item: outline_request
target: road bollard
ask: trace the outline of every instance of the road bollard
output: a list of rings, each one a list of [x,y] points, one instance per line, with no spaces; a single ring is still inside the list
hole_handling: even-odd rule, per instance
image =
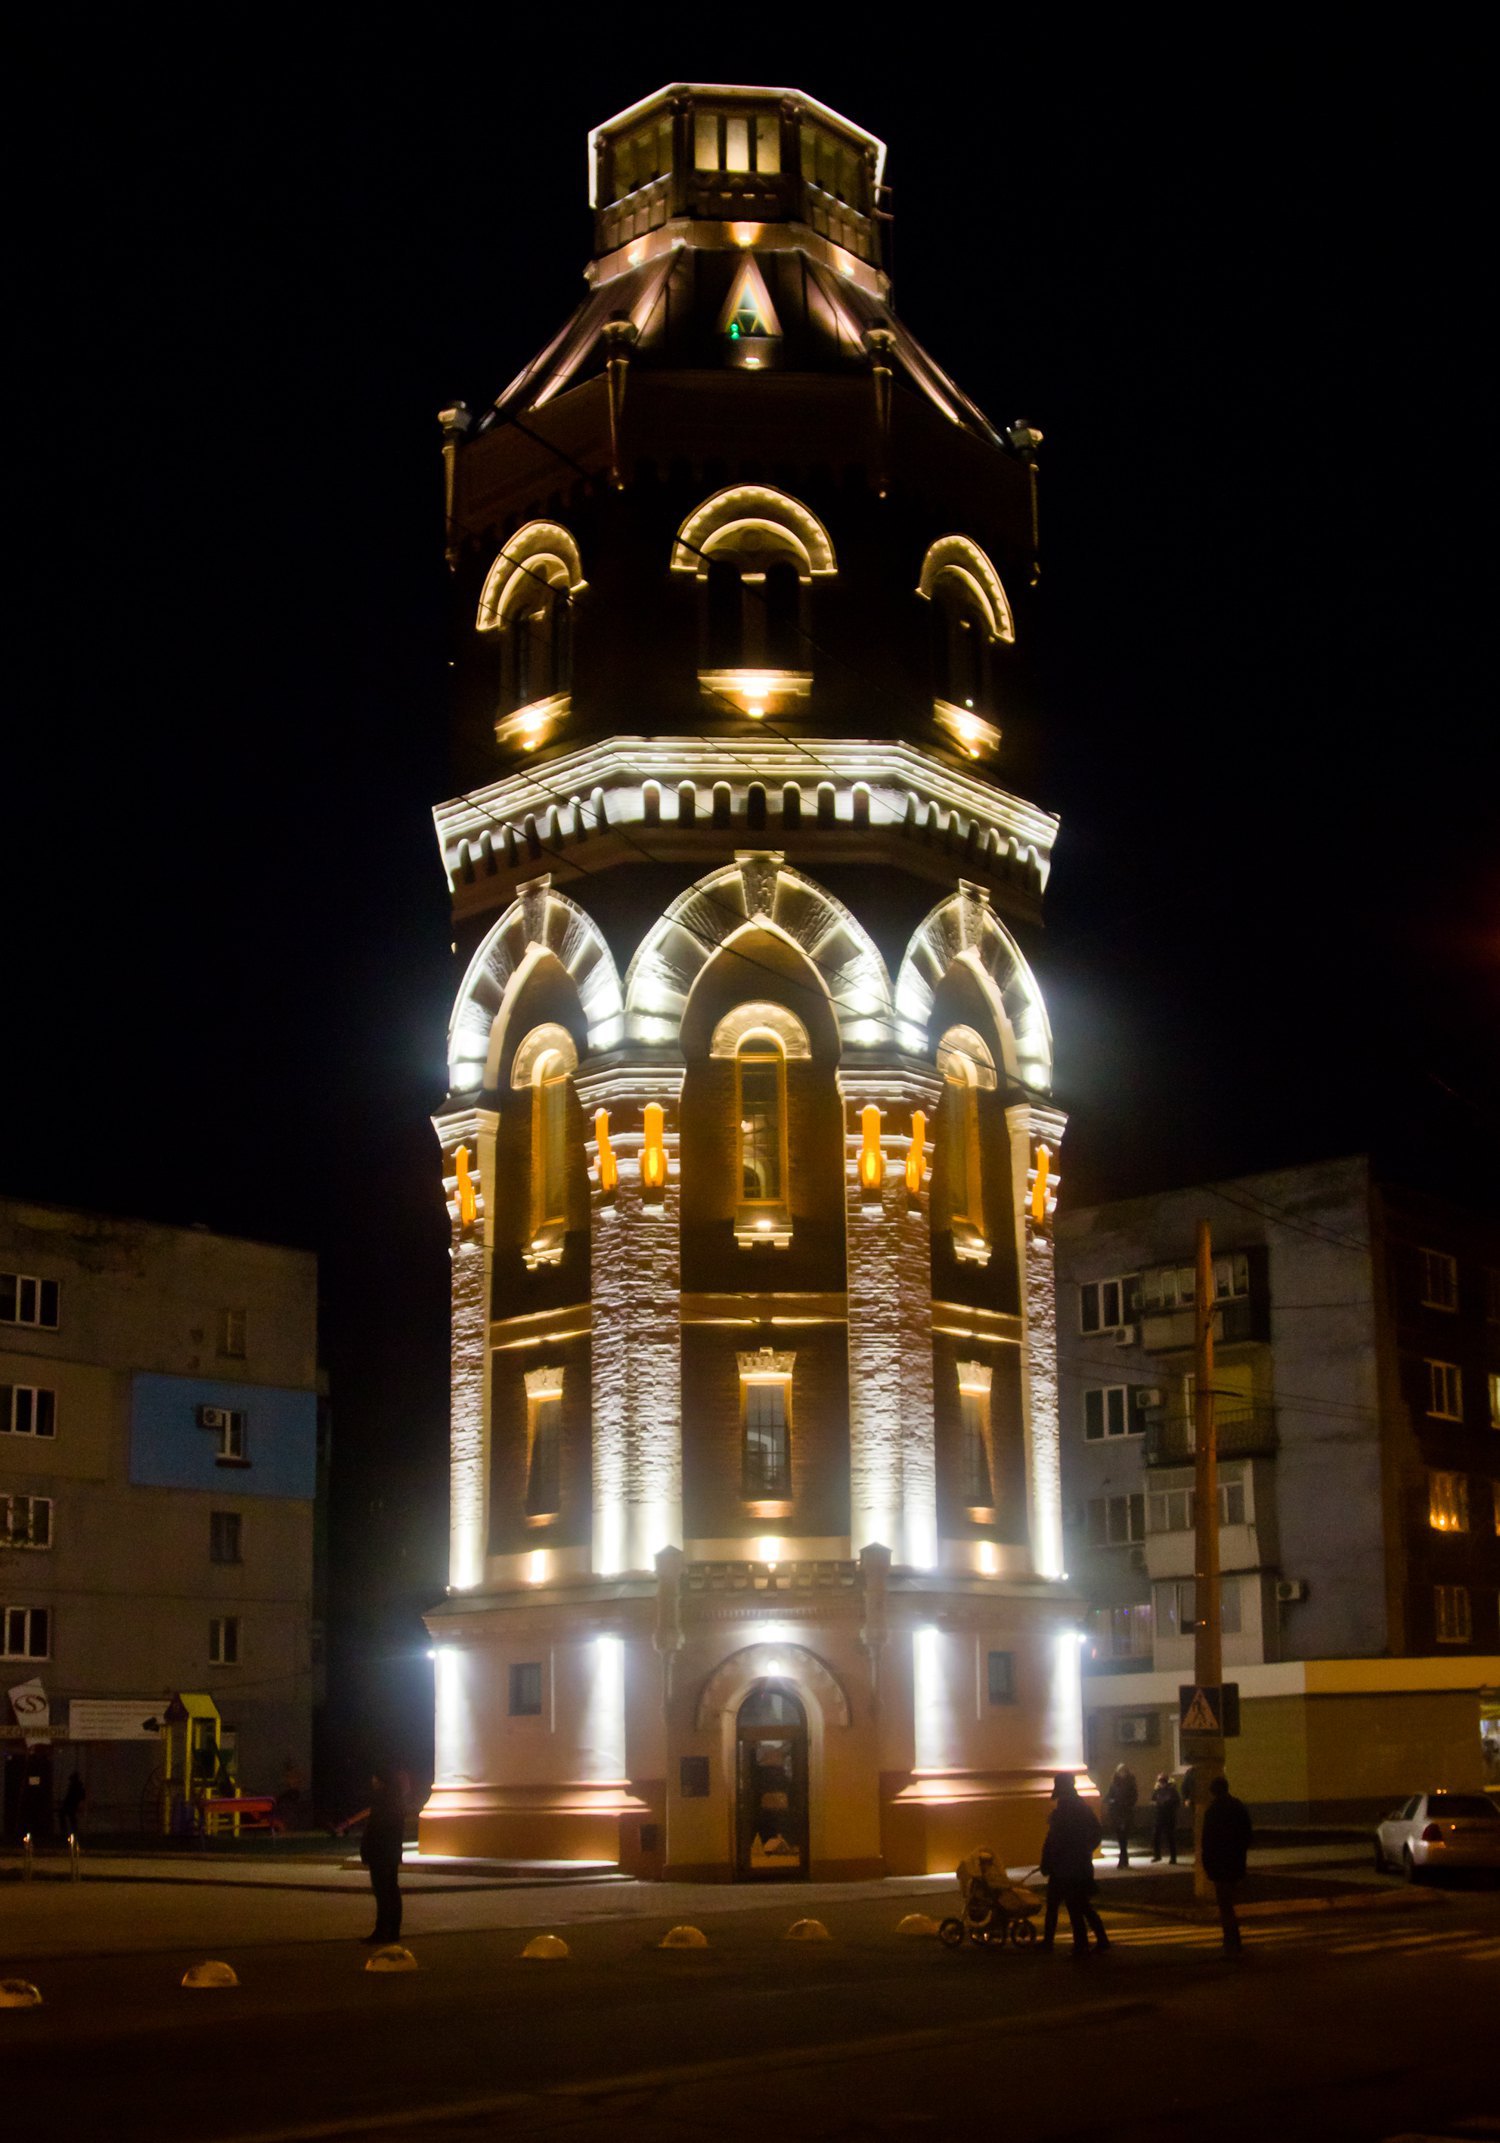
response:
[[[70,1879],[76,1884],[81,1878],[81,1853],[80,1844],[76,1833],[70,1833],[68,1839],[70,1862]]]
[[[23,1837],[22,1843],[23,1851],[22,1880],[28,1882],[32,1879],[34,1871],[34,1858],[32,1837],[28,1831]]]

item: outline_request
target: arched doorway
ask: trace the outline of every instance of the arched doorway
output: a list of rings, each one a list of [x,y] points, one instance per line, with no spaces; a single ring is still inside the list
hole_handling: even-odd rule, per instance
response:
[[[805,1879],[808,1867],[808,1731],[804,1707],[788,1683],[764,1679],[753,1686],[740,1707],[736,1723],[736,1875],[743,1880]]]

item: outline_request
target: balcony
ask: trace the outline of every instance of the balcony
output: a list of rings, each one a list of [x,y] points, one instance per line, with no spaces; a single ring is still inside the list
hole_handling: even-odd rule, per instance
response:
[[[1245,1407],[1238,1405],[1221,1413],[1216,1420],[1216,1444],[1218,1456],[1224,1459],[1273,1455],[1279,1445],[1274,1407]],[[1145,1434],[1145,1461],[1148,1466],[1190,1463],[1196,1454],[1195,1425],[1191,1416],[1176,1415],[1148,1421]]]

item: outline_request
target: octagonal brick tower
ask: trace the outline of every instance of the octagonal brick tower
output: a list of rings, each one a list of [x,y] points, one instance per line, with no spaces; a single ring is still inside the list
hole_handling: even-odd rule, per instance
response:
[[[799,91],[677,84],[599,127],[588,144],[597,244],[579,309],[486,413],[443,412],[449,562],[453,573],[457,790],[434,814],[452,894],[458,977],[440,1134],[452,1231],[451,1571],[447,1599],[428,1616],[437,1656],[437,1779],[420,1824],[425,1852],[615,1861],[646,1875],[761,1880],[942,1869],[982,1841],[1013,1862],[1036,1853],[1054,1771],[1080,1767],[1076,1602],[1062,1582],[1051,1222],[1060,1136],[1046,1008],[1015,934],[1037,922],[1057,822],[1004,785],[1026,710],[1023,597],[1035,578],[1035,432],[995,429],[896,320],[881,255],[883,144]]]

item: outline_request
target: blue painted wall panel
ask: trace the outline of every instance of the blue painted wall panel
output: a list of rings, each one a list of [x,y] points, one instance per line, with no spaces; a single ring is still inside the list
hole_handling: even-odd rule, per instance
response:
[[[130,1474],[132,1484],[218,1492],[225,1495],[313,1499],[315,1491],[316,1451],[316,1396],[308,1391],[141,1372],[132,1376]],[[198,1424],[198,1409],[203,1405],[242,1411],[246,1418],[246,1466],[218,1463],[218,1435]]]

